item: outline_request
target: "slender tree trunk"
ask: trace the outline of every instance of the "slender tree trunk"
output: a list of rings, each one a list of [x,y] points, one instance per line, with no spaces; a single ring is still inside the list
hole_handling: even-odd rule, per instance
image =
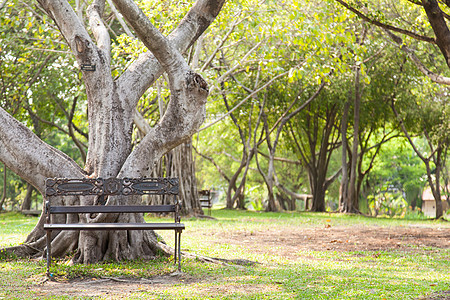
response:
[[[238,169],[233,175],[230,180],[229,183],[226,196],[226,208],[229,209],[233,209],[236,199],[240,199],[238,198],[245,196],[242,194],[244,190],[242,186],[245,181],[245,178],[242,178],[241,183],[239,189],[237,186],[237,181],[240,174],[245,165],[244,161],[244,157],[241,163],[241,164]]]
[[[28,183],[27,184],[27,189],[26,196],[25,196],[21,206],[21,211],[29,210],[31,209],[32,199],[32,194],[34,189],[33,186]]]
[[[344,212],[346,211],[348,198],[348,185],[349,181],[348,170],[347,158],[348,142],[347,136],[348,124],[348,118],[350,106],[350,99],[344,105],[342,121],[341,125],[342,147],[341,157],[342,173],[342,178],[340,188],[339,211]],[[350,98],[350,92],[348,97]]]
[[[2,179],[3,185],[2,196],[0,200],[0,211],[3,210],[3,205],[6,199],[7,181],[7,169],[6,164],[3,164],[3,174]]]
[[[394,101],[392,99],[391,103],[391,107],[395,115],[399,121],[402,129],[410,144],[415,152],[424,163],[426,168],[427,174],[427,179],[436,203],[436,218],[438,219],[443,216],[443,209],[441,196],[440,183],[440,174],[442,166],[441,164],[443,149],[442,150],[443,145],[440,143],[445,143],[445,141],[440,141],[435,150],[426,130],[424,130],[424,133],[432,153],[430,157],[425,157],[419,150],[416,146],[414,142],[408,132],[395,107]],[[435,166],[434,175],[431,169],[430,161],[433,160]]]
[[[269,163],[266,179],[265,177],[265,182],[267,187],[268,193],[268,205],[266,209],[266,211],[277,212],[281,210],[282,210],[282,208],[273,190],[275,178],[274,177],[275,168],[274,163],[274,154],[270,150],[268,165]],[[268,142],[270,143],[270,141],[268,138]]]
[[[434,185],[432,179],[431,170],[429,162],[426,163],[429,184],[431,188],[436,204],[436,219],[442,218],[443,214],[443,207],[441,195],[441,189],[440,185],[441,175],[440,177],[441,169],[441,163],[442,147],[438,146],[436,150],[436,154],[435,155],[436,159],[434,159],[435,165],[435,176]]]
[[[359,138],[360,111],[361,94],[360,91],[360,67],[357,65],[355,73],[355,86],[354,109],[354,120],[353,141],[351,163],[350,176],[348,190],[349,188],[348,197],[348,208],[347,212],[353,213],[359,211],[358,204],[358,195],[356,190],[357,168],[357,164],[359,156],[358,154]]]
[[[240,166],[233,175],[229,183],[226,196],[226,209],[241,208],[245,208],[245,202],[244,204],[245,194],[245,185],[248,168],[247,167],[249,156],[245,153],[246,149],[244,147],[244,151]],[[238,187],[237,182],[240,175],[242,175],[240,182]],[[242,172],[243,168],[245,170]]]

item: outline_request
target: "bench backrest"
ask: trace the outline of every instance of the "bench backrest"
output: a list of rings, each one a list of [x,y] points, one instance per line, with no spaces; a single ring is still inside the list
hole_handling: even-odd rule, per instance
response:
[[[80,195],[96,195],[100,196],[115,195],[142,195],[146,194],[155,195],[178,195],[178,190],[179,182],[178,178],[111,178],[107,179],[97,178],[72,179],[64,178],[48,178],[45,183],[46,186],[45,191],[45,197],[59,196]]]
[[[115,178],[104,179],[100,178],[71,179],[65,178],[48,178],[45,183],[46,209],[46,214],[95,213],[153,213],[174,212],[176,222],[179,222],[179,205],[177,197],[179,186],[178,178],[125,178],[121,179]],[[102,196],[117,195],[129,196],[134,195],[173,195],[175,202],[171,205],[117,205],[69,206],[51,206],[49,198],[57,196],[69,196],[77,195],[83,196],[90,195]]]

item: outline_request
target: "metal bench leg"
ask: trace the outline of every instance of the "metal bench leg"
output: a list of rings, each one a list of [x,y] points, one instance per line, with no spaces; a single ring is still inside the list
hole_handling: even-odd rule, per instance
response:
[[[178,234],[178,271],[181,272],[181,230]]]
[[[175,234],[174,245],[175,249],[174,250],[174,264],[178,263],[177,262],[178,247],[177,232],[175,229]]]
[[[47,230],[46,238],[47,248],[47,276],[50,276],[50,272],[51,256],[51,230]]]

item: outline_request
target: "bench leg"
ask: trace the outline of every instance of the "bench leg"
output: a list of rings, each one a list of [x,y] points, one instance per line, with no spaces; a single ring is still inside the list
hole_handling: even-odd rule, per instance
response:
[[[50,276],[50,272],[51,256],[51,230],[47,230],[46,236],[47,250],[47,276]]]
[[[175,229],[174,233],[175,231],[174,247],[174,264],[178,263],[177,262],[178,248],[178,241],[177,232]]]
[[[178,271],[181,272],[181,232],[182,231],[178,232]]]

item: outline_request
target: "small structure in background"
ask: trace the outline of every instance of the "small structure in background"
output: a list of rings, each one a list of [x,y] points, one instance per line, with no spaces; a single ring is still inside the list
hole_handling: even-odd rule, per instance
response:
[[[199,196],[199,201],[202,208],[208,208],[208,215],[211,216],[212,201],[211,196],[211,190],[201,190],[198,192]]]
[[[423,191],[422,196],[422,210],[423,212],[426,217],[435,218],[436,216],[436,202],[430,188],[428,187]],[[449,208],[449,204],[448,203],[445,195],[441,192],[442,196],[441,197],[443,208],[444,215]]]

